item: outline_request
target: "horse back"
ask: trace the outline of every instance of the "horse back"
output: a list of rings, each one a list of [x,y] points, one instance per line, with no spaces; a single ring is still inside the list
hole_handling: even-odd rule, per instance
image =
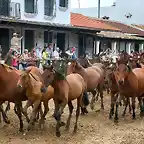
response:
[[[81,95],[84,91],[86,87],[86,84],[82,76],[78,74],[74,73],[76,74],[71,74],[66,77],[66,79],[69,85],[69,100],[71,100],[75,99]]]

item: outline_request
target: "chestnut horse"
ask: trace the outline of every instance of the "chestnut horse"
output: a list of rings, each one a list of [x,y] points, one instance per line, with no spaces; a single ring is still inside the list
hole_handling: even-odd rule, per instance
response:
[[[72,70],[72,72],[80,74],[84,79],[87,87],[87,92],[91,92],[93,95],[91,102],[91,109],[95,108],[94,107],[94,104],[96,92],[95,89],[98,88],[100,93],[101,101],[101,108],[104,109],[103,100],[103,84],[104,80],[103,73],[101,69],[102,68],[99,68],[95,66],[86,68],[86,69],[81,66],[79,62],[75,61],[72,61],[70,65],[71,69],[70,74]]]
[[[19,131],[23,132],[23,128],[22,113],[22,101],[28,100],[27,99],[27,98],[25,94],[25,91],[21,91],[21,93],[17,87],[17,82],[19,78],[20,73],[21,72],[17,70],[4,64],[0,64],[0,104],[1,104],[6,101],[10,102],[14,102],[15,104],[14,110],[18,117],[20,122],[20,127]],[[8,120],[6,116],[5,117],[4,121],[7,122],[8,122]]]
[[[141,99],[144,93],[144,69],[142,68],[136,68],[132,70],[130,67],[130,66],[123,64],[119,64],[118,67],[114,73],[114,74],[117,84],[120,94],[121,94],[125,96],[127,100],[127,103],[126,103],[128,106],[128,101],[131,96],[132,98],[132,105],[133,115],[133,119],[135,119],[136,118],[135,113],[135,98],[138,97],[140,108],[141,114],[143,111],[142,103]],[[118,111],[117,114],[118,116]]]
[[[70,74],[65,77],[67,78],[65,78],[51,67],[52,68],[48,68],[48,67],[44,70],[43,77],[44,81],[45,79],[45,85],[49,85],[50,84],[53,86],[54,90],[54,98],[55,109],[54,116],[57,122],[56,127],[56,136],[60,137],[61,134],[59,129],[63,124],[61,121],[61,116],[66,105],[68,104],[69,110],[69,115],[66,126],[66,129],[69,130],[70,122],[72,115],[73,109],[72,100],[78,99],[77,100],[77,105],[76,116],[76,120],[74,128],[74,132],[78,131],[77,130],[77,125],[80,112],[80,107],[83,107],[82,100],[85,88],[86,88],[86,84],[85,84],[84,80],[81,75],[77,74]]]
[[[42,88],[44,87],[43,82],[43,80],[41,76],[42,73],[40,69],[36,67],[31,67],[33,68],[28,68],[24,71],[22,73],[19,77],[17,84],[17,87],[21,90],[25,89],[26,93],[27,98],[28,96],[28,101],[26,105],[23,110],[24,114],[27,115],[27,111],[28,107],[32,105],[33,103],[33,109],[30,120],[28,118],[27,121],[29,121],[28,130],[30,130],[31,125],[34,124],[34,120],[36,119],[36,115],[38,111],[38,109],[41,103],[42,95],[43,97]]]
[[[42,81],[42,75],[43,71],[36,67],[32,67],[34,68],[27,68],[26,71],[23,72],[23,74],[21,74],[18,82],[18,86],[21,88],[23,88],[27,90],[28,92],[29,88],[32,90],[28,93],[27,94],[29,100],[28,101],[25,106],[23,110],[26,115],[27,115],[27,111],[28,107],[32,106],[33,102],[36,98],[35,95],[32,95],[33,99],[31,99],[31,93],[32,92],[34,93],[36,91],[32,91],[33,90],[33,89],[37,91],[37,89],[41,90],[41,86],[39,89],[37,86],[35,86],[35,84],[38,85],[38,82],[41,81]],[[39,92],[41,97],[40,97],[42,103],[43,101],[44,109],[44,113],[42,113],[41,104],[40,107],[39,111],[41,112],[41,115],[40,124],[44,123],[45,117],[49,110],[48,103],[51,98],[53,98],[54,92],[54,90],[52,86],[49,86],[46,88],[46,92],[42,94],[42,97],[41,94],[40,90]],[[34,86],[34,87],[29,87],[32,85],[30,85],[32,81],[31,82],[31,78],[33,78],[37,81],[32,82],[35,83]],[[32,75],[32,77],[29,76]],[[30,121],[29,119],[28,121]]]

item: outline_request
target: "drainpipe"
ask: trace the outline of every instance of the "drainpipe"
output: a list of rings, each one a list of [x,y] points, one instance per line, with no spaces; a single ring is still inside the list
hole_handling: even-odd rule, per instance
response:
[[[100,18],[100,0],[98,0],[98,18]]]

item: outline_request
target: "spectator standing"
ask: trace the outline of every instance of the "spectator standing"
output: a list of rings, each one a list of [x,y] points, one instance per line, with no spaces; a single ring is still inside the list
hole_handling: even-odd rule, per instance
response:
[[[17,33],[13,33],[13,36],[11,40],[11,49],[13,49],[18,53],[20,53],[21,43],[21,39],[22,41],[23,36],[20,38],[18,38],[18,34]]]
[[[14,51],[12,53],[12,66],[16,68],[17,69],[19,69],[18,64],[19,66],[18,61],[17,53],[18,52]]]

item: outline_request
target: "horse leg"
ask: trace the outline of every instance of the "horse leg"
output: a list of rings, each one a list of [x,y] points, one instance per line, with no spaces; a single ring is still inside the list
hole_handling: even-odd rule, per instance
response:
[[[67,132],[69,130],[70,122],[72,116],[73,108],[74,108],[71,101],[69,103],[68,101],[69,112],[69,116],[67,120],[66,127]]]
[[[114,115],[114,110],[115,98],[114,99],[115,95],[115,94],[111,92],[111,106],[109,115],[109,119],[112,119],[113,113]]]
[[[33,108],[32,114],[31,115],[29,124],[27,130],[29,131],[32,125],[34,125],[34,120],[36,119],[36,115],[38,110],[38,108],[41,102],[41,100],[35,100],[33,104],[34,107]]]
[[[76,120],[74,128],[74,133],[78,132],[77,131],[77,126],[78,120],[80,113],[81,99],[81,98],[80,96],[77,100],[77,105],[76,116]]]
[[[119,94],[117,94],[116,97],[116,108],[115,113],[114,122],[118,122],[118,111],[119,103],[118,98]]]
[[[40,115],[42,118],[43,113],[42,106],[42,102],[41,102],[38,108],[37,114],[35,120],[35,122],[38,122]]]
[[[132,104],[133,116],[132,114],[134,120],[135,118],[136,120],[135,109],[135,96],[132,96]]]
[[[27,110],[31,105],[32,107],[32,103],[34,103],[30,100],[28,100],[22,111],[23,115],[25,116],[28,123],[30,122],[30,120],[28,116]]]
[[[140,115],[142,118],[143,115],[143,111],[144,113],[143,108],[142,101],[141,97],[138,97],[139,104],[140,108]]]
[[[100,85],[100,90],[99,88],[101,100],[101,109],[105,110],[104,109],[103,100],[103,87],[104,86]]]
[[[90,107],[93,111],[94,108],[94,104],[96,92],[95,90],[91,90],[92,95],[93,95],[91,100]]]
[[[126,98],[126,102],[124,102],[125,104],[125,108],[123,112],[122,116],[125,116],[128,104],[129,104],[129,98],[130,97]]]
[[[22,114],[22,110],[21,112],[22,108],[22,102],[20,101],[16,101],[15,104],[14,110],[19,119],[20,123],[20,127],[19,131],[22,132],[23,132],[23,127]]]
[[[48,100],[44,100],[46,101],[43,101],[44,108],[44,112],[41,116],[40,122],[40,126],[42,124],[44,124],[44,120],[46,120],[46,118],[45,117],[49,110],[48,104]]]
[[[10,122],[8,119],[8,118],[3,108],[3,105],[4,101],[0,101],[0,115],[2,115],[3,119],[3,121],[7,124],[11,123]]]
[[[61,122],[61,115],[67,103],[66,102],[62,102],[60,105],[56,100],[55,103],[55,110],[56,108],[54,116],[57,122],[56,127],[56,136],[59,137],[61,136],[60,132],[59,128],[60,130]],[[59,110],[58,111],[58,109],[59,109]]]
[[[6,107],[5,112],[6,114],[10,109],[10,102],[8,102]]]

